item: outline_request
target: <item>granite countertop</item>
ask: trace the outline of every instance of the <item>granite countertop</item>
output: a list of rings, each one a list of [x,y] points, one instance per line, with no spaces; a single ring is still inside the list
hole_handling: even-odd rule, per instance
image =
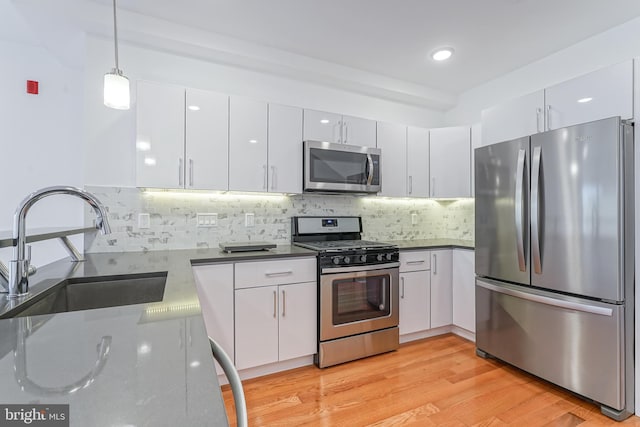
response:
[[[116,253],[86,254],[86,261],[74,264],[67,258],[42,267],[30,279],[30,295],[15,302],[9,301],[4,295],[0,297],[0,314],[5,314],[15,306],[28,300],[66,278],[123,275],[166,271],[167,276],[163,300],[159,302],[47,315],[0,320],[0,378],[3,385],[0,389],[0,401],[4,404],[69,404],[71,426],[103,426],[126,425],[136,426],[177,425],[219,426],[228,424],[191,269],[191,264],[290,257],[315,256],[315,252],[285,244],[269,251],[227,254],[215,249],[161,251],[142,253]]]
[[[469,240],[451,239],[422,239],[418,240],[412,240],[390,241],[386,242],[398,246],[400,250],[427,249],[445,249],[449,248],[462,249],[474,249],[474,241]]]

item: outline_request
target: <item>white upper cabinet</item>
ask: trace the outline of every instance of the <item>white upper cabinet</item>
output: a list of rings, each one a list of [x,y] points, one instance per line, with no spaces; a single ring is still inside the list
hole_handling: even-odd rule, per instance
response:
[[[482,111],[482,137],[484,145],[500,142],[541,132],[619,115],[623,119],[631,119],[633,115],[633,61],[629,60],[578,77],[518,98],[505,102]]]
[[[227,95],[211,92],[186,89],[186,142],[185,151],[186,155],[185,164],[185,187],[191,189],[228,190],[228,106],[229,100]]]
[[[502,103],[482,111],[482,142],[486,145],[509,140],[533,134],[544,130],[544,89],[539,91]]]
[[[302,158],[303,154],[302,135],[302,124],[303,116],[302,109],[295,107],[269,104],[268,119],[268,191],[286,193],[302,193]]]
[[[362,146],[376,147],[376,121],[348,116],[343,116],[339,114],[305,109],[304,112],[304,119],[303,140],[307,140],[324,141],[334,143],[343,143]]]
[[[137,86],[136,186],[141,187],[179,189],[228,190],[228,96],[222,94],[148,82],[138,81]]]
[[[342,142],[346,144],[376,148],[377,142],[376,121],[360,118],[348,116],[342,116]]]
[[[619,115],[623,119],[631,119],[633,115],[633,60],[624,62],[604,68],[545,89],[547,121],[546,129],[551,130]]]
[[[390,197],[402,197],[406,196],[406,192],[407,178],[406,174],[407,156],[407,147],[406,143],[407,127],[393,123],[377,122],[378,146],[381,150],[381,168],[382,186],[379,195]]]
[[[471,197],[475,197],[475,149],[480,147],[484,145],[482,138],[482,127],[481,123],[477,123],[471,126]]]
[[[142,81],[138,81],[137,86],[136,138],[136,186],[143,187],[175,189],[184,188],[185,168],[184,150],[185,136],[185,92],[183,88]]]
[[[471,197],[471,154],[470,127],[455,127],[431,129],[429,142],[430,150],[429,158],[430,162],[430,196],[434,198],[444,198]]]
[[[341,143],[341,128],[340,130],[342,116],[338,114],[305,109],[304,114],[303,140],[307,140],[322,141],[334,143]]]
[[[229,112],[229,190],[254,192],[267,191],[267,106],[266,102],[243,97],[231,96]]]
[[[428,129],[413,127],[407,127],[407,195],[410,197],[429,197],[429,133]]]

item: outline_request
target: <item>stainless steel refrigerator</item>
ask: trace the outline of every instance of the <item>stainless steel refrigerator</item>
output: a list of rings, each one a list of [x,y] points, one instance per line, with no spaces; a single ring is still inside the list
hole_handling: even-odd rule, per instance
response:
[[[634,412],[634,303],[633,126],[616,117],[551,131],[475,149],[476,317],[476,345],[478,355],[495,357],[598,403],[605,415],[620,420]]]

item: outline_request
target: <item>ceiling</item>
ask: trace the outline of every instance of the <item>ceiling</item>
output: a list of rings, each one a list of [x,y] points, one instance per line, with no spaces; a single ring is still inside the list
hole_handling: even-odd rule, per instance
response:
[[[118,9],[156,18],[272,48],[361,70],[442,91],[455,95],[562,49],[640,15],[640,0],[338,0],[118,0]],[[455,56],[447,63],[435,63],[427,57],[434,48],[445,45],[455,47]],[[111,5],[110,0],[94,0],[104,5]]]

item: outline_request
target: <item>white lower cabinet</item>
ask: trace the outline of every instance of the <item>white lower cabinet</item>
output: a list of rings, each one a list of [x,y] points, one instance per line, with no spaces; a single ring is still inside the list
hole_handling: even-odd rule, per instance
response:
[[[426,330],[430,328],[430,272],[427,270],[400,273],[400,290],[399,311],[400,309],[399,331],[400,335]]]
[[[199,300],[208,336],[214,339],[233,360],[234,356],[234,277],[233,264],[211,264],[192,267]],[[223,370],[216,361],[216,368],[218,375],[223,374]]]
[[[452,273],[453,297],[453,324],[459,327],[475,333],[475,256],[473,250],[454,249],[453,252],[453,269]]]
[[[453,302],[452,289],[452,250],[443,250],[431,251],[431,297],[430,301],[431,313],[431,328],[435,328],[452,324],[452,306]]]
[[[236,368],[245,369],[316,353],[316,326],[317,286],[315,281],[306,283],[236,289],[235,298]]]

